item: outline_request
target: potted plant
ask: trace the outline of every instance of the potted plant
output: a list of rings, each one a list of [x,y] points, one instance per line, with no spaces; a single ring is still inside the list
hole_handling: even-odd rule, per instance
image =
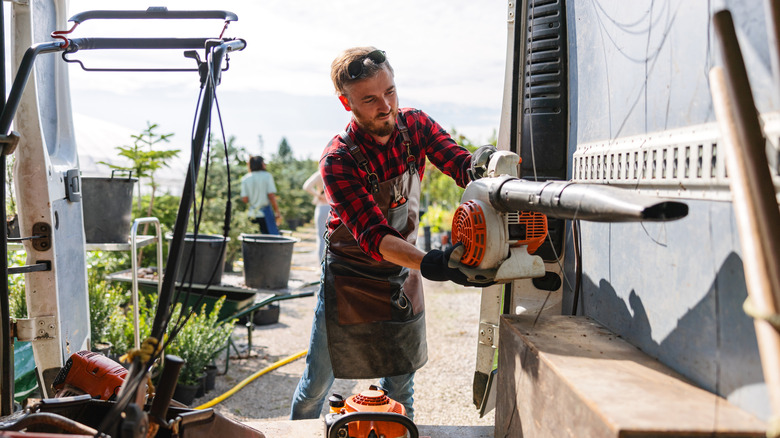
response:
[[[174,397],[177,401],[187,404],[191,404],[200,385],[202,385],[205,378],[204,370],[213,360],[219,352],[227,345],[227,341],[232,333],[234,320],[219,321],[218,316],[225,300],[224,296],[217,300],[211,310],[207,311],[205,303],[199,312],[194,312],[169,344],[166,353],[178,356],[186,362],[180,372]],[[182,309],[181,304],[177,304],[173,312],[171,321],[177,321]],[[170,326],[169,333],[174,327]]]
[[[109,332],[112,322],[116,320],[115,313],[122,313],[121,306],[125,300],[123,292],[120,288],[111,286],[104,280],[97,278],[97,275],[90,272],[88,279],[88,288],[90,324],[90,335],[92,346],[92,351],[99,352],[107,356],[110,355],[112,344],[109,340]]]

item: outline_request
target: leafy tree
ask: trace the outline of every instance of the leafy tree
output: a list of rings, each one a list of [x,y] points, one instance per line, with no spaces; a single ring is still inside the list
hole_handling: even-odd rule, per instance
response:
[[[451,178],[445,175],[431,163],[427,162],[422,183],[422,192],[421,207],[426,213],[422,215],[421,222],[423,226],[431,226],[434,230],[438,229],[442,231],[450,229],[452,215],[459,205],[464,190],[456,185]],[[449,133],[457,143],[472,152],[476,150],[479,146],[453,128]],[[496,145],[495,132],[488,143]]]
[[[292,154],[292,150],[286,138],[283,137],[279,145],[276,157],[277,160],[284,163],[288,163],[294,161],[295,159]]]
[[[311,201],[311,196],[301,188],[306,179],[319,167],[317,161],[311,159],[299,160],[293,156],[291,147],[284,137],[280,142],[277,154],[273,155],[271,160],[267,162],[267,170],[272,174],[277,190],[277,201],[283,218],[294,222],[307,223],[314,217],[314,207]]]

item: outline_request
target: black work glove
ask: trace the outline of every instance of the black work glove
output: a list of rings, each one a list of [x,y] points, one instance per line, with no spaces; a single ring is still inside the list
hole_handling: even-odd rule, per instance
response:
[[[485,176],[487,171],[487,167],[491,156],[498,150],[494,145],[485,145],[480,147],[472,154],[470,166],[468,170],[468,173],[472,181],[479,179]]]
[[[462,243],[458,243],[444,251],[438,250],[430,250],[423,258],[420,269],[422,276],[429,280],[436,281],[451,281],[465,286],[486,287],[496,283],[490,279],[480,280],[471,280],[461,271],[456,266],[460,263],[450,260],[453,252],[460,248],[459,252],[462,252]]]

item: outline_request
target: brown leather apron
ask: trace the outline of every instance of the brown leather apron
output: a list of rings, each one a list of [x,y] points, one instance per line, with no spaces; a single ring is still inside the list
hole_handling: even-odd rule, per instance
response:
[[[324,296],[328,347],[335,378],[363,379],[395,376],[414,372],[427,362],[423,293],[420,273],[385,261],[377,261],[364,253],[343,223],[328,238],[328,251],[325,259]],[[417,236],[420,192],[420,180],[416,170],[416,162],[409,149],[410,143],[408,132],[399,117],[398,125],[406,148],[408,168],[402,175],[379,183],[375,174],[369,169],[365,158],[346,133],[342,133],[353,156],[370,176],[368,189],[390,225],[400,232],[408,242],[414,244]],[[391,208],[391,204],[405,198],[405,203]]]

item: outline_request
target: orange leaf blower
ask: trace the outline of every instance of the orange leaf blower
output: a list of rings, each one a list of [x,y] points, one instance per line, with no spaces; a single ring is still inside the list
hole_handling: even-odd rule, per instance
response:
[[[459,262],[466,267],[460,270],[472,277],[481,276],[503,282],[521,278],[539,277],[545,274],[544,263],[540,257],[531,255],[543,244],[547,236],[547,217],[542,213],[530,211],[500,211],[492,206],[491,199],[500,190],[489,182],[492,178],[485,178],[469,184],[462,197],[461,204],[453,216],[452,229],[453,243],[463,243],[463,249]],[[497,151],[492,155],[483,174],[487,177],[500,176],[515,177],[520,159],[518,155],[505,151]]]
[[[331,411],[325,418],[325,430],[327,438],[419,438],[419,433],[417,427],[406,415],[406,411],[403,405],[388,397],[385,391],[372,384],[369,389],[358,394],[350,396],[345,400],[340,394],[333,394],[329,399]]]

